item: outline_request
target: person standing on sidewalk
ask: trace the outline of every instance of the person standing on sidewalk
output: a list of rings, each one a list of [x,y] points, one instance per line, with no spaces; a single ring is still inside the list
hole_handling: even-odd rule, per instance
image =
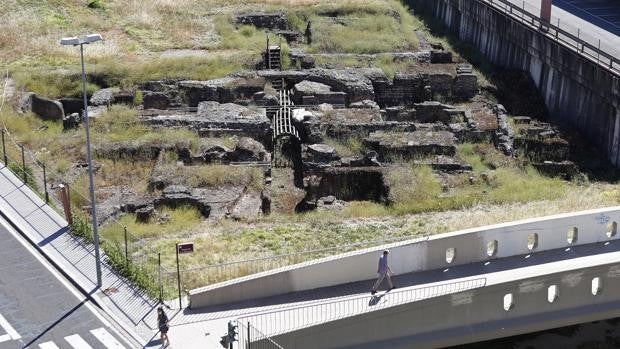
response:
[[[165,347],[169,346],[170,345],[169,340],[167,333],[169,329],[169,322],[168,318],[163,309],[164,308],[160,306],[157,311],[158,311],[158,327],[160,332],[161,344]]]
[[[395,288],[391,280],[391,276],[393,273],[389,267],[388,260],[389,250],[384,250],[382,255],[380,257],[378,263],[378,268],[377,272],[378,274],[378,278],[376,282],[372,288],[371,293],[372,295],[376,294],[378,288],[384,279],[386,279],[388,283],[390,290]]]

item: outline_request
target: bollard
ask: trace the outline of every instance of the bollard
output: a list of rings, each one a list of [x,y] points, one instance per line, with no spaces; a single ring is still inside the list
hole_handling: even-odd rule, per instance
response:
[[[68,187],[63,184],[59,184],[58,187],[60,194],[61,203],[62,203],[65,215],[65,218],[69,224],[70,226],[73,222],[72,219],[71,207],[70,200],[68,192]]]

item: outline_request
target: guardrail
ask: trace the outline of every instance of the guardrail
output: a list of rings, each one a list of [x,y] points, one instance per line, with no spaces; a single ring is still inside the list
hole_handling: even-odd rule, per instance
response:
[[[486,278],[473,279],[417,288],[393,291],[385,294],[372,296],[366,295],[320,303],[305,305],[239,318],[238,323],[249,324],[264,334],[272,336],[315,325],[365,313],[416,301],[484,287],[486,283]]]
[[[617,76],[620,76],[620,58],[601,49],[601,42],[598,38],[598,46],[581,39],[581,31],[578,27],[577,35],[571,33],[567,30],[560,28],[560,20],[558,17],[558,25],[546,21],[542,19],[537,15],[530,12],[525,9],[525,1],[523,1],[523,6],[520,7],[507,0],[478,0],[509,16],[514,19],[518,20],[523,24],[542,33],[547,37],[573,50],[582,56],[595,63]]]

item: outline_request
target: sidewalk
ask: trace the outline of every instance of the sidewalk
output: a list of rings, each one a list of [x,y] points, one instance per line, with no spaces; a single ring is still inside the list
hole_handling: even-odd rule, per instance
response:
[[[67,221],[49,206],[6,167],[0,162],[0,213],[10,222],[48,259],[77,287],[86,294],[91,294],[93,300],[129,334],[138,344],[152,343],[159,348],[159,341],[152,342],[153,337],[158,337],[156,330],[156,301],[151,299],[125,279],[119,276],[107,263],[107,257],[102,253],[102,289],[96,289],[96,274],[94,252],[94,246],[70,234]]]
[[[93,300],[131,337],[143,348],[161,348],[157,326],[156,309],[158,305],[157,300],[150,299],[143,291],[121,276],[108,264],[106,255],[102,252],[102,289],[96,289],[96,274],[94,248],[92,244],[70,234],[67,222],[62,216],[49,206],[0,161],[0,217],[4,216],[9,221],[62,273],[85,294],[90,294]],[[169,348],[182,349],[209,349],[221,347],[218,341],[227,329],[227,323],[233,315],[213,321],[209,318],[197,318],[194,313],[186,309],[181,312],[178,308],[178,298],[167,303],[172,309],[166,311],[170,319],[171,328],[169,333],[171,345]]]

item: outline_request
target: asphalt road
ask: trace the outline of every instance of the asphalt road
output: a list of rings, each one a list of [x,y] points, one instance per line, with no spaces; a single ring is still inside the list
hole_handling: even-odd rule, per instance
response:
[[[112,328],[110,324],[83,295],[78,293],[44,260],[19,236],[8,231],[5,221],[0,221],[0,349],[33,348],[50,349],[67,348],[92,349],[103,348],[130,348],[129,344]]]

